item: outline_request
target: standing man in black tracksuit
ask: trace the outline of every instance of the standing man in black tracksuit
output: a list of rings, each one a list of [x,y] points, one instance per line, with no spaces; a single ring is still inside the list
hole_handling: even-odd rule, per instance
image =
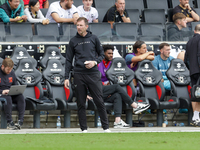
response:
[[[87,88],[88,88],[92,96],[97,107],[104,131],[105,132],[110,132],[109,128],[107,115],[103,100],[102,87],[102,85],[99,71],[98,70],[97,63],[99,63],[103,60],[104,56],[103,48],[102,47],[100,42],[98,38],[89,31],[87,30],[88,28],[88,21],[85,17],[80,17],[77,21],[77,35],[70,40],[68,48],[66,54],[65,79],[65,87],[68,88],[69,86],[69,73],[71,70],[73,57],[75,56],[74,73],[74,83],[77,100],[79,120],[81,130],[85,133],[87,132],[87,125],[86,118],[85,105],[87,94]]]
[[[194,32],[195,33],[193,37],[188,42],[186,46],[185,58],[184,61],[188,66],[190,70],[190,74],[191,82],[192,86],[196,84],[198,79],[200,76],[200,24],[196,25]],[[192,102],[193,112],[193,117],[191,123],[190,123],[191,125],[200,127],[200,121],[199,117],[200,107],[200,102]]]
[[[12,84],[13,85],[17,85],[17,82],[15,74],[13,70],[12,70],[14,65],[13,61],[9,58],[7,58],[3,60],[2,65],[0,71],[0,92],[1,98],[5,98],[7,102],[7,105],[5,102],[4,106],[4,110],[6,114],[7,122],[7,128],[16,130],[17,129],[21,129],[21,127],[23,123],[25,108],[25,102],[24,98],[22,94],[18,95],[11,96],[7,95]],[[17,122],[16,126],[12,120],[12,103],[16,103],[17,105],[17,109],[19,113],[18,118],[18,124]]]

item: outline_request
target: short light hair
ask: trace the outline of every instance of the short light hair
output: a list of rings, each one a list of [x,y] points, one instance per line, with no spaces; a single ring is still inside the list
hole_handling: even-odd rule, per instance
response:
[[[173,15],[173,22],[176,23],[177,23],[177,20],[180,20],[186,18],[186,16],[182,13],[177,13]]]
[[[88,20],[84,17],[80,17],[77,19],[77,23],[78,22],[83,20],[85,23],[85,25],[88,25]]]
[[[195,31],[200,31],[200,24],[197,24],[195,27]]]
[[[5,58],[2,63],[3,66],[6,67],[13,68],[14,64],[14,63],[11,58]]]

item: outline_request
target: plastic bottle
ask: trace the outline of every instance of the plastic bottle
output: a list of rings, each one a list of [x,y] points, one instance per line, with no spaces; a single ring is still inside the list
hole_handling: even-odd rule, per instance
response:
[[[153,127],[155,125],[152,123],[148,123],[148,127]]]
[[[59,129],[61,128],[61,121],[60,116],[58,116],[56,125],[58,130]]]
[[[102,124],[101,126],[101,121],[99,115],[98,117],[97,124],[97,128],[101,128]]]
[[[181,127],[184,127],[184,123],[179,123],[180,128]]]
[[[167,115],[165,115],[164,120],[165,125],[166,123],[166,127],[168,124]]]

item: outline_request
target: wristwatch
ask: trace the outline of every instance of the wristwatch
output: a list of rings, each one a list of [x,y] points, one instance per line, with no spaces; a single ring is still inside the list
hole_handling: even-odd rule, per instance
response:
[[[193,11],[191,8],[189,11],[191,14],[191,11]]]
[[[120,17],[124,17],[125,15],[124,14]]]

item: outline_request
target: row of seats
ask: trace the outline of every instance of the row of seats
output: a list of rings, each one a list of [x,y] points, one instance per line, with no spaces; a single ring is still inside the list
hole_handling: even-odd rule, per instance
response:
[[[76,27],[74,24],[70,24],[64,23],[59,26],[61,27],[58,27],[57,23],[51,23],[45,26],[39,23],[34,24],[35,27],[33,31],[31,26],[34,26],[30,23],[25,23],[21,24],[15,23],[11,23],[5,26],[2,22],[2,24],[0,24],[0,37],[1,41],[12,42],[31,42],[29,41],[38,42],[45,42],[43,41],[53,42],[57,41],[68,42],[72,37],[76,35],[77,31]],[[147,41],[163,41],[168,40],[167,33],[167,27],[173,23],[167,23],[164,25],[161,23],[140,23],[139,25],[135,23],[115,23],[113,32],[111,29],[109,23],[91,23],[93,24],[89,24],[89,29],[93,34],[97,35],[102,42],[107,41],[134,41],[138,39],[140,40]],[[198,22],[192,22],[193,29]],[[21,28],[24,30],[19,30],[19,28]],[[184,39],[189,40],[189,36],[188,39]]]
[[[180,4],[179,0],[125,0],[126,5],[126,9],[135,9],[144,10],[144,8],[154,9],[158,9],[159,8],[167,10],[169,8],[173,8],[178,5]],[[93,7],[100,8],[106,8],[107,10],[112,6],[115,4],[115,0],[93,0]],[[191,6],[196,8],[200,8],[200,1],[198,0],[189,0],[190,7]],[[82,0],[74,0],[74,5],[77,7],[81,5],[83,5]],[[49,2],[50,4],[57,0],[49,0]]]

